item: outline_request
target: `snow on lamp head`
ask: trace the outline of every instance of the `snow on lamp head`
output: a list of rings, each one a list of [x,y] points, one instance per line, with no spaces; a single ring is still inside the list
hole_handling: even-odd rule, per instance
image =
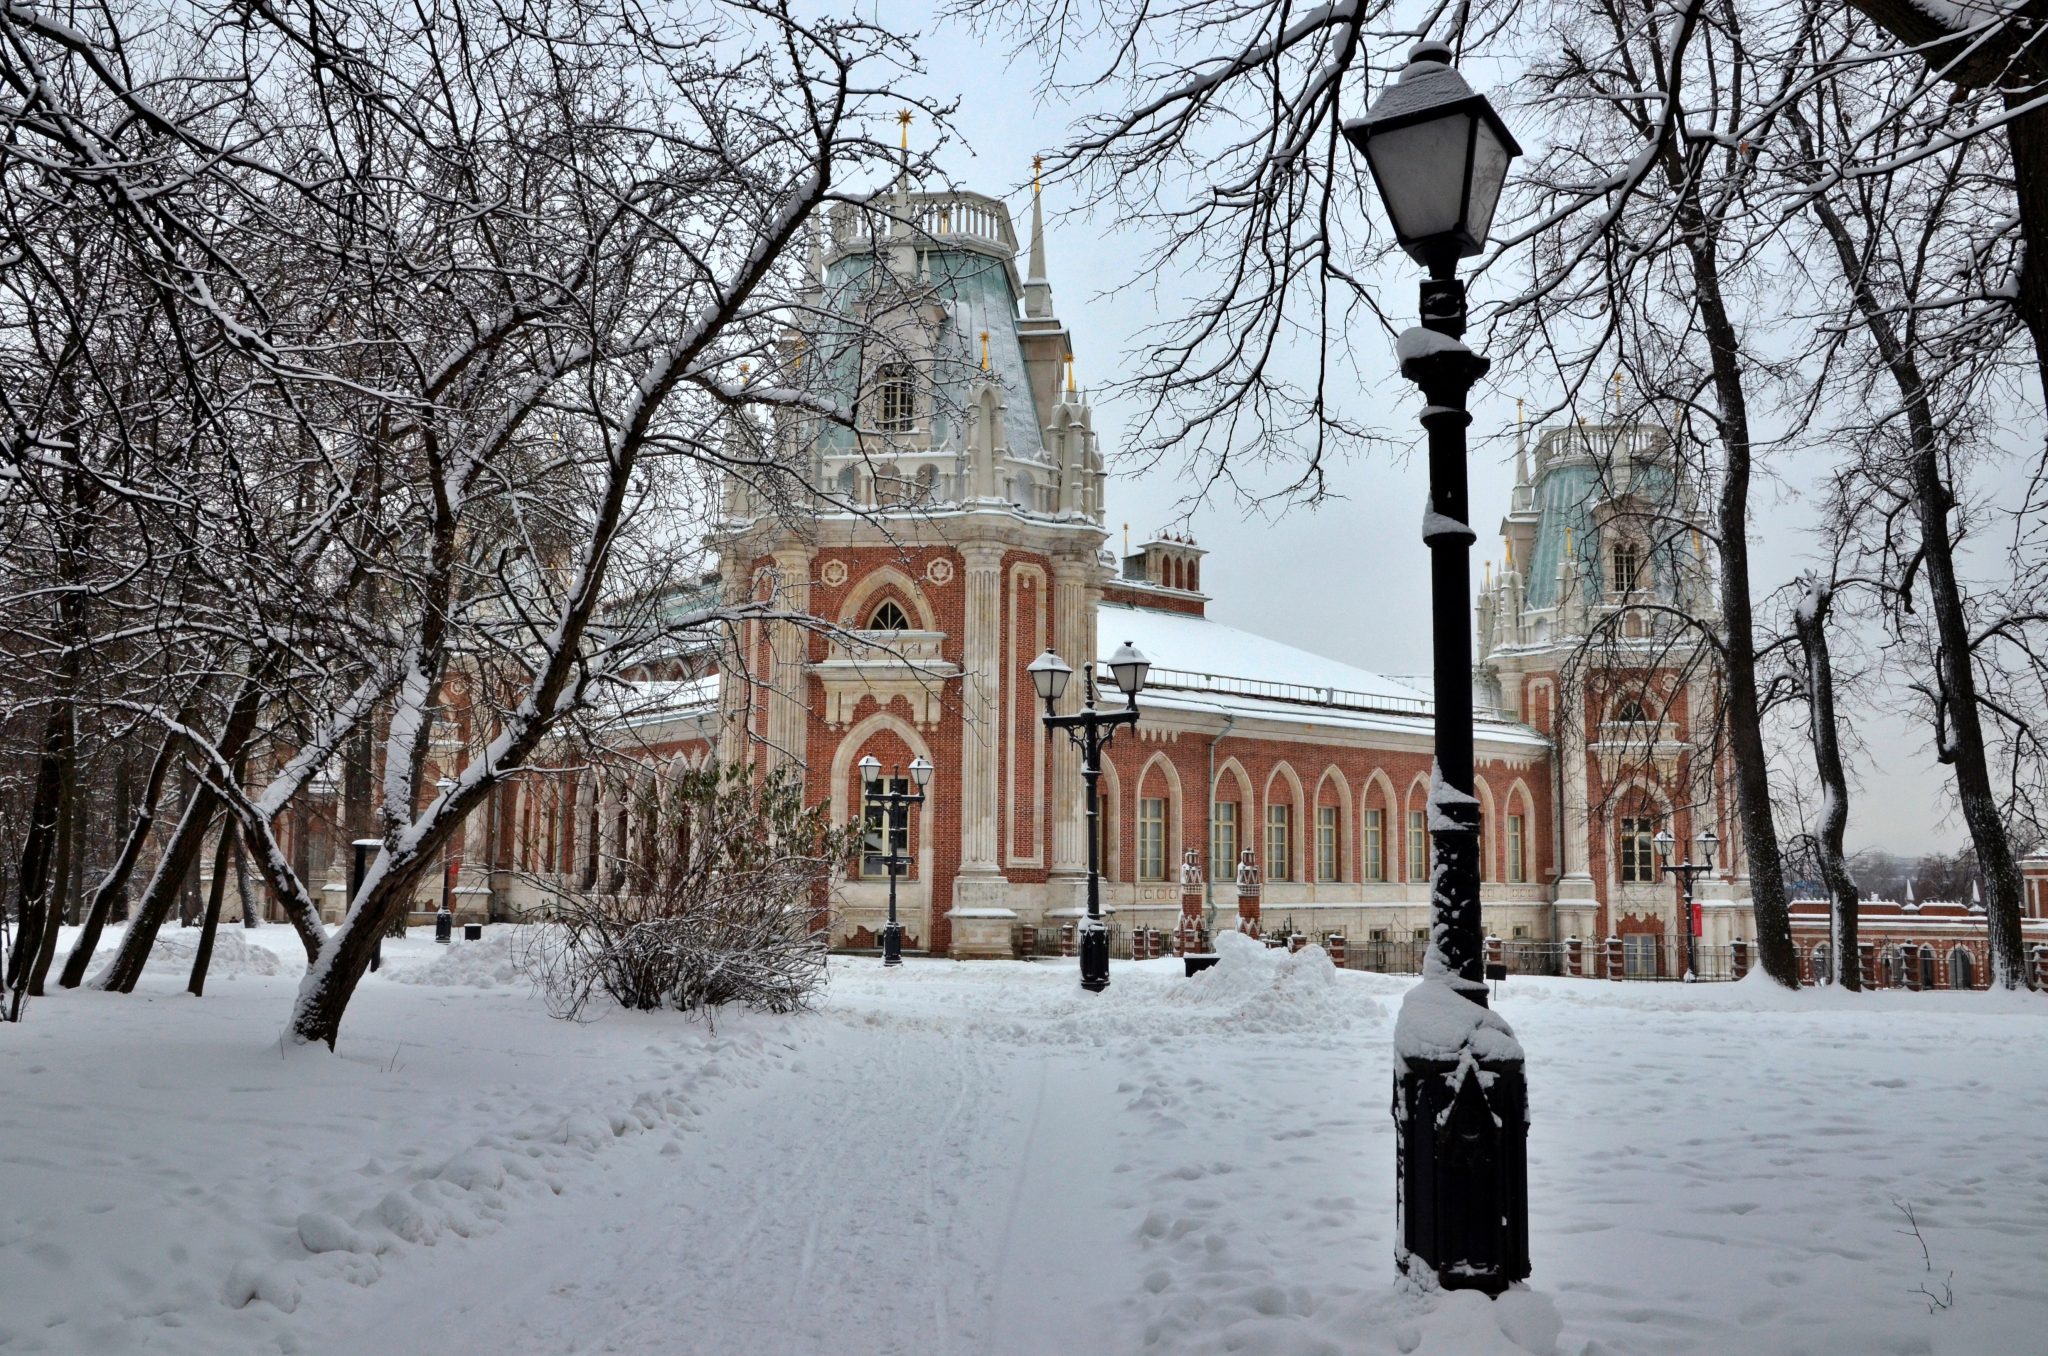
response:
[[[1363,117],[1344,123],[1343,134],[1365,158],[1402,248],[1438,278],[1452,277],[1458,260],[1482,253],[1511,159],[1522,151],[1484,95],[1477,94],[1451,65],[1452,51],[1445,43],[1426,40],[1412,48],[1409,63]]]

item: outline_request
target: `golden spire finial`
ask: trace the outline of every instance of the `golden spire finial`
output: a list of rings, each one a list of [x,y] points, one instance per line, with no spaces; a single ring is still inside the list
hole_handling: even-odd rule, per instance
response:
[[[1041,155],[1034,155],[1032,162],[1033,172],[1033,190],[1035,195],[1040,192],[1040,176],[1045,158]]]
[[[1076,387],[1074,371],[1074,358],[1070,352],[1066,357],[1066,391],[1071,394],[1076,392]]]
[[[1567,525],[1565,532],[1565,546],[1564,553],[1566,558],[1569,559],[1573,552],[1573,542],[1574,538],[1573,529]]]
[[[902,149],[907,151],[908,145],[908,132],[913,119],[913,113],[908,109],[901,109],[897,115],[900,128],[900,145]]]
[[[1511,571],[1514,567],[1514,551],[1512,538],[1503,537],[1505,552],[1505,568]]]
[[[1492,587],[1492,561],[1489,559],[1484,562],[1484,579],[1483,588],[1489,591]]]
[[[1523,425],[1525,421],[1524,406],[1524,398],[1517,398],[1516,402],[1517,410],[1517,420],[1518,428]]]
[[[982,330],[979,334],[981,346],[981,368],[985,371],[990,370],[989,340],[990,336],[988,330]]]

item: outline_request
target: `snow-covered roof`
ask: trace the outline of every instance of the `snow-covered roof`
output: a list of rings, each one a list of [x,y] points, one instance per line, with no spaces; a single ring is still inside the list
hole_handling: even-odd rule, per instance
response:
[[[1105,664],[1118,646],[1130,640],[1153,665],[1144,700],[1151,707],[1385,733],[1433,735],[1433,698],[1407,683],[1196,615],[1104,602],[1098,613],[1098,661]],[[1547,739],[1523,724],[1481,719],[1474,733],[1480,741],[1547,747]]]
[[[1098,658],[1105,662],[1122,642],[1132,641],[1152,664],[1155,684],[1243,696],[1269,696],[1254,687],[1233,688],[1230,684],[1181,683],[1180,675],[1223,677],[1384,699],[1392,706],[1428,714],[1430,696],[1405,683],[1259,635],[1194,615],[1104,602],[1098,612]]]

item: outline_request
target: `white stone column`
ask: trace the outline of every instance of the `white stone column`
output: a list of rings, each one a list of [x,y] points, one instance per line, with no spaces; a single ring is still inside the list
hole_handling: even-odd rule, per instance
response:
[[[1003,737],[1001,696],[1004,675],[1001,631],[1003,547],[994,543],[961,547],[964,564],[963,711],[964,724],[961,751],[962,876],[994,877],[999,873],[999,741]]]
[[[1561,907],[1597,908],[1596,886],[1590,874],[1589,753],[1584,733],[1583,712],[1576,704],[1566,703],[1560,690],[1557,701],[1555,752],[1560,761],[1563,792],[1562,835],[1563,858],[1555,898]]]
[[[1086,676],[1093,672],[1096,646],[1095,625],[1096,616],[1093,561],[1063,557],[1053,562],[1052,600],[1055,648],[1076,673],[1058,708],[1064,713],[1076,712],[1083,704]],[[1055,732],[1052,736],[1052,783],[1050,793],[1053,833],[1051,870],[1056,874],[1086,875],[1085,791],[1081,780],[1079,751],[1063,732]]]
[[[801,770],[805,763],[808,716],[806,662],[807,632],[794,622],[769,622],[770,672],[764,676],[770,685],[767,705],[765,737],[768,742],[767,768],[792,767]],[[813,549],[803,545],[790,545],[776,551],[773,557],[777,577],[774,604],[778,609],[808,613],[810,606]]]

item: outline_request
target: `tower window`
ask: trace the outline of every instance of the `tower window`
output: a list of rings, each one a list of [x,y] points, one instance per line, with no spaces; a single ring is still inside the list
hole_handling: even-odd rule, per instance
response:
[[[1610,548],[1611,585],[1614,592],[1628,592],[1638,589],[1642,563],[1641,548],[1634,542],[1617,542]]]
[[[886,600],[877,607],[871,616],[866,629],[873,631],[906,631],[911,629],[908,618],[900,606],[893,600]]]
[[[888,364],[877,369],[869,400],[870,425],[877,431],[885,433],[907,433],[913,429],[915,414],[914,387],[910,368],[904,364]]]

